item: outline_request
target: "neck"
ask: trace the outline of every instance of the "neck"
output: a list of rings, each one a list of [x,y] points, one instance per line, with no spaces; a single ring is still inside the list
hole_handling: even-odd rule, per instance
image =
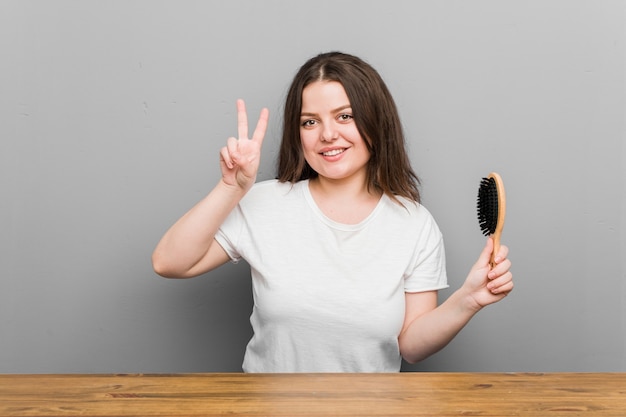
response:
[[[380,200],[382,193],[375,190],[367,190],[367,184],[363,181],[341,181],[326,179],[328,178],[319,177],[309,181],[309,190],[319,209],[329,218],[337,222],[347,224],[356,224],[364,220],[374,209]]]
[[[314,193],[321,197],[342,200],[358,201],[364,199],[375,198],[379,198],[380,194],[377,190],[369,189],[364,178],[355,178],[336,180],[319,176],[310,181],[310,187]]]

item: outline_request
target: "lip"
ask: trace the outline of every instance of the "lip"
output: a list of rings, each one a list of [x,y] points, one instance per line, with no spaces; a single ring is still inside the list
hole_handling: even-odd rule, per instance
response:
[[[346,147],[338,146],[335,146],[331,147],[326,147],[321,149],[318,153],[322,156],[326,158],[332,158],[340,156],[347,150],[350,148]],[[324,155],[324,154],[329,152],[333,152],[334,151],[342,151],[335,155]]]

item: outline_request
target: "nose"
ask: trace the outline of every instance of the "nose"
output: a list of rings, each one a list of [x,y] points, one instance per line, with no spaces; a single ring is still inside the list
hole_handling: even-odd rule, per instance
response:
[[[333,141],[337,139],[339,135],[337,129],[331,124],[328,123],[323,125],[324,126],[321,133],[321,140],[325,142],[328,142]]]

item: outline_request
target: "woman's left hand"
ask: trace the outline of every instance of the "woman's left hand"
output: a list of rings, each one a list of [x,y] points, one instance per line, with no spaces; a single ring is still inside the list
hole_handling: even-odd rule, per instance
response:
[[[472,297],[478,308],[497,302],[505,297],[512,291],[514,286],[512,274],[510,270],[511,266],[511,262],[508,258],[508,247],[502,245],[495,257],[495,266],[491,269],[490,260],[493,249],[493,240],[489,237],[487,242],[478,259],[470,271],[463,287],[469,296]]]

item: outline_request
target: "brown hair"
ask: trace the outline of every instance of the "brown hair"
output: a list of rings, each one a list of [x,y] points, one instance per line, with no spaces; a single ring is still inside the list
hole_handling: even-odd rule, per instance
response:
[[[288,91],[285,103],[283,125],[283,135],[278,158],[278,180],[282,182],[293,182],[314,178],[318,175],[305,160],[300,137],[300,121],[302,105],[302,93],[305,87],[316,81],[335,81],[341,83],[345,90],[351,105],[355,123],[360,134],[364,139],[371,156],[367,168],[368,188],[380,190],[396,201],[396,196],[401,196],[419,203],[420,197],[418,189],[419,179],[412,168],[406,151],[404,134],[395,103],[386,85],[376,70],[358,57],[339,52],[331,52],[321,54],[308,60],[298,71]]]

